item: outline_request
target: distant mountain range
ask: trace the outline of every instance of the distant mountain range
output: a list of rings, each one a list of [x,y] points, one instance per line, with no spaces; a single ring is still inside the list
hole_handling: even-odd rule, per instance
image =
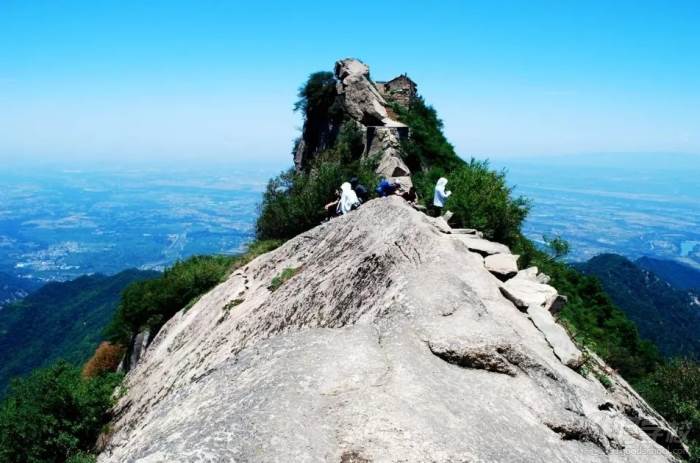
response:
[[[700,272],[692,268],[676,262],[647,258],[640,259],[635,263],[622,256],[614,254],[601,254],[582,264],[575,264],[581,271],[599,278],[610,297],[628,316],[637,326],[642,337],[654,342],[665,356],[687,356],[700,358],[700,292],[695,289],[700,278]]]
[[[667,260],[650,257],[643,257],[634,261],[638,266],[655,274],[668,282],[676,288],[688,290],[694,290],[700,294],[700,271],[682,263],[671,260]]]
[[[111,318],[118,304],[122,291],[132,282],[155,277],[159,273],[151,271],[127,270],[112,276],[98,274],[80,277],[71,281],[49,283],[20,301],[11,304],[0,310],[0,390],[0,397],[12,377],[24,375],[59,358],[78,363],[84,362],[93,352],[100,340],[102,330]]]

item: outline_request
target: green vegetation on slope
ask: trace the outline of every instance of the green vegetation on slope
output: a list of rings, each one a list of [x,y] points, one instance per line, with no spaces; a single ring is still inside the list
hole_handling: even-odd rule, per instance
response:
[[[285,268],[279,275],[274,277],[268,287],[268,288],[272,293],[278,289],[286,282],[296,275],[300,269],[298,268]]]
[[[686,440],[689,444],[693,462],[700,462],[700,365],[696,362],[681,359],[677,359],[661,366],[636,386],[638,391],[651,403],[653,407],[671,423]]]
[[[245,254],[238,256],[196,256],[176,263],[157,278],[135,283],[126,288],[116,313],[106,330],[107,338],[111,341],[126,346],[135,334],[147,328],[153,335],[173,316],[222,281],[233,269],[244,265],[254,258],[277,247],[280,243],[276,241],[262,241],[253,243]]]
[[[106,331],[110,340],[127,345],[133,335],[147,328],[153,333],[157,332],[163,324],[195,298],[220,283],[233,261],[233,257],[223,256],[197,256],[177,262],[157,278],[135,283],[126,288],[123,294],[117,311]]]
[[[27,378],[14,381],[7,396],[0,405],[0,463],[20,463],[59,462],[86,463],[95,460],[90,453],[101,430],[110,419],[109,411],[113,403],[113,392],[122,377],[94,364],[81,373],[81,368],[60,360],[50,366],[36,370]],[[253,242],[245,254],[238,256],[197,256],[178,263],[156,278],[131,283],[123,292],[119,306],[108,327],[107,334],[118,345],[126,345],[138,331],[147,327],[155,333],[166,321],[221,281],[234,269],[246,264],[256,257],[277,247],[278,241]],[[75,293],[74,298],[88,304],[98,294],[89,283],[91,277],[84,277],[73,282]],[[60,295],[59,285],[49,285],[41,300],[48,305],[54,295]],[[86,311],[77,313],[73,322],[81,326],[83,321],[93,316],[87,306]],[[81,363],[95,350],[96,342],[84,354],[72,359],[76,363]],[[59,354],[46,345],[46,349],[54,359]],[[97,325],[99,332],[106,322]],[[122,290],[126,284],[122,284],[116,297]],[[75,339],[66,339],[67,344]],[[151,277],[158,274],[146,273]]]
[[[109,419],[108,411],[113,403],[113,393],[120,380],[120,376],[112,373],[89,379],[83,379],[79,368],[63,362],[59,362],[52,366],[37,370],[27,378],[14,380],[7,396],[0,405],[0,463],[32,463],[63,462],[71,458],[75,461],[89,461],[79,454],[91,451],[103,426]]]
[[[641,339],[636,326],[612,301],[597,278],[585,275],[569,265],[536,248],[531,241],[524,238],[514,247],[516,253],[521,254],[519,263],[523,266],[535,265],[552,279],[550,284],[567,297],[568,301],[560,315],[560,320],[578,342],[591,348],[622,374],[628,381],[635,382],[643,378],[655,369],[661,361],[657,348],[652,344]]]
[[[348,163],[341,162],[337,149],[325,151],[314,163],[308,172],[297,172],[291,169],[270,180],[264,193],[256,228],[257,238],[263,240],[276,239],[287,240],[319,224],[325,217],[324,205],[335,199],[335,193],[343,182],[349,181],[352,177],[356,177],[372,191],[377,183],[374,163],[370,161],[355,161]]]
[[[677,356],[700,357],[700,311],[688,291],[677,289],[651,272],[643,270],[623,256],[612,254],[601,254],[582,264],[578,264],[577,268],[587,274],[596,276],[612,299],[637,326],[642,337],[651,341],[668,357]]]
[[[0,365],[0,397],[12,377],[24,375],[39,367],[47,365],[60,358],[79,364],[88,359],[99,343],[102,331],[113,315],[118,305],[122,291],[133,282],[157,276],[157,272],[144,272],[136,270],[127,270],[112,276],[97,275],[85,276],[66,282],[49,283],[24,299],[8,306],[0,311]]]
[[[506,244],[511,245],[517,241],[520,235],[520,228],[529,210],[529,203],[522,197],[512,198],[512,190],[506,183],[505,173],[491,170],[487,161],[472,160],[468,163],[464,163],[454,170],[446,171],[438,167],[434,167],[427,171],[418,171],[413,177],[420,198],[428,205],[432,204],[434,188],[438,178],[444,176],[449,180],[447,189],[452,192],[446,206],[454,215],[450,222],[456,228],[474,228],[483,232],[486,238]]]
[[[336,97],[335,79],[331,73],[318,72],[311,75],[306,83],[300,88],[295,109],[302,112],[305,122],[303,138],[310,152],[323,148],[312,160],[306,160],[301,173],[292,168],[271,179],[264,193],[256,226],[256,237],[261,240],[278,239],[289,239],[319,224],[325,217],[324,205],[334,200],[336,192],[342,183],[355,177],[372,192],[378,181],[375,171],[377,163],[372,159],[361,159],[364,148],[362,133],[354,122],[345,119]],[[335,133],[336,126],[341,128]]]
[[[489,168],[488,161],[481,161],[473,159],[467,163],[460,158],[442,133],[442,123],[433,107],[427,106],[422,98],[419,98],[407,109],[395,104],[393,108],[400,120],[411,128],[411,138],[403,144],[405,161],[413,173],[412,178],[420,197],[425,205],[431,205],[436,181],[441,177],[445,177],[449,180],[448,189],[453,192],[448,201],[448,209],[454,213],[451,223],[456,227],[474,228],[483,232],[486,238],[511,245],[519,239],[521,226],[529,210],[529,202],[523,197],[514,197],[512,188],[507,185],[504,171],[494,171]]]
[[[392,104],[392,109],[398,116],[399,120],[409,126],[411,130],[411,138],[403,145],[404,161],[414,175],[414,176],[435,169],[443,174],[462,168],[465,163],[456,153],[453,146],[448,142],[442,131],[443,123],[439,118],[436,111],[433,107],[426,104],[422,97],[418,97],[409,109],[397,104]]]

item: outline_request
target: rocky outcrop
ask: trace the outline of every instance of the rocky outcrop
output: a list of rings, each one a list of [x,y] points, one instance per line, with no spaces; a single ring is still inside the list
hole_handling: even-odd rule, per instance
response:
[[[489,241],[479,237],[467,234],[458,238],[465,244],[469,251],[477,253],[485,257],[496,254],[510,254],[508,247],[502,244]]]
[[[144,330],[133,336],[119,365],[118,370],[120,372],[127,372],[135,367],[144,355],[151,340],[150,331],[148,330]]]
[[[489,255],[484,258],[484,263],[487,270],[488,270],[502,280],[506,280],[518,274],[517,257],[509,253],[498,253],[496,254]]]
[[[363,133],[365,145],[364,156],[378,158],[377,173],[381,176],[394,179],[403,185],[410,185],[410,171],[401,158],[401,141],[409,136],[408,126],[392,118],[387,110],[387,103],[370,77],[369,68],[365,63],[355,59],[344,59],[336,62],[334,72],[337,82],[336,89],[338,100],[347,120],[354,121]],[[309,163],[307,158],[317,155],[317,150],[332,146],[339,127],[331,125],[320,129],[321,143],[308,143],[304,135],[298,142],[295,151],[295,164],[298,170]],[[305,126],[304,134],[308,133]],[[312,144],[314,149],[309,151]]]
[[[369,77],[369,67],[357,59],[344,59],[335,63],[335,75],[338,81],[338,93],[342,98],[345,110],[350,117],[366,126],[380,126],[385,127],[404,126],[389,117],[386,108],[386,102],[380,94]]]
[[[508,280],[500,287],[501,293],[519,309],[527,314],[534,325],[542,333],[555,354],[560,361],[571,368],[576,369],[582,365],[584,358],[581,352],[571,340],[564,328],[555,321],[553,314],[558,313],[564,300],[558,293],[556,289],[546,284],[540,283],[537,279],[537,269],[533,267],[516,273],[515,277]]]
[[[372,127],[367,129],[367,156],[379,158],[379,164],[377,169],[377,173],[387,178],[402,177],[406,177],[410,176],[410,171],[401,158],[401,148],[399,131],[395,128],[381,127]]]
[[[243,267],[192,306],[167,322],[126,380],[126,393],[116,405],[111,437],[98,461],[102,463],[218,461],[283,462],[369,462],[546,461],[551,462],[672,461],[674,430],[655,415],[633,391],[608,390],[593,376],[574,370],[535,318],[547,313],[548,289],[519,292],[520,278],[534,284],[530,270],[503,282],[485,268],[483,253],[508,253],[507,248],[464,234],[445,233],[446,226],[412,209],[398,197],[372,200],[354,212],[318,226]],[[654,440],[640,426],[652,418],[664,437]],[[270,282],[283,272],[295,275],[272,291]],[[512,292],[519,302],[503,295]]]

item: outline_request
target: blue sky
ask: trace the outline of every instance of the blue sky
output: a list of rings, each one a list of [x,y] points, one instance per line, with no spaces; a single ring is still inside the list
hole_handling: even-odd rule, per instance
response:
[[[172,162],[192,160],[259,161],[284,164],[291,161],[290,148],[301,121],[291,110],[297,88],[311,71],[331,69],[336,59],[353,55],[369,63],[374,78],[382,79],[406,72],[418,82],[419,90],[444,119],[447,135],[463,156],[494,157],[617,152],[700,152],[700,1],[604,1],[537,1],[341,2],[125,1],[0,0],[0,160],[37,159],[102,161],[143,159]]]

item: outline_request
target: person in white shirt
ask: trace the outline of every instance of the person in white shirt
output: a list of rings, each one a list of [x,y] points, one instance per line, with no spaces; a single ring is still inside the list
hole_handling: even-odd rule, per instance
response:
[[[447,178],[442,177],[437,180],[434,192],[434,198],[433,205],[436,210],[437,215],[441,215],[443,207],[445,207],[445,203],[448,197],[452,194],[451,191],[446,191],[446,186],[448,182]]]
[[[355,192],[352,188],[350,183],[346,182],[341,185],[341,195],[340,200],[338,204],[338,213],[344,215],[360,206],[360,202]]]

